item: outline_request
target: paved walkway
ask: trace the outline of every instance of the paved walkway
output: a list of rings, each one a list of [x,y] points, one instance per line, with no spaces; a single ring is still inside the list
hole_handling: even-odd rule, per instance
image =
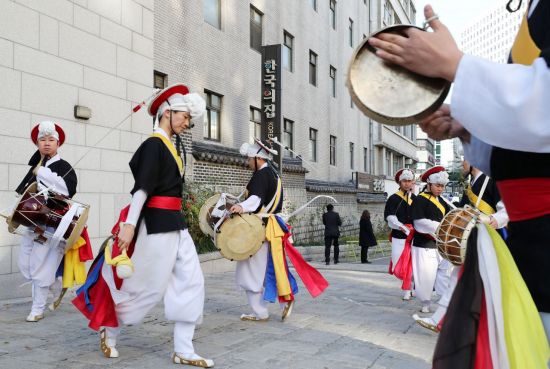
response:
[[[234,289],[234,272],[206,275],[206,299],[204,322],[196,331],[194,343],[198,353],[215,360],[217,368],[260,369],[268,368],[341,369],[361,368],[426,369],[431,367],[430,362],[436,339],[436,335],[416,325],[410,316],[417,310],[417,302],[402,302],[397,280],[386,273],[387,259],[370,264],[344,263],[336,265],[315,264],[332,285],[318,299],[312,299],[304,288],[300,290],[293,313],[285,323],[281,322],[279,305],[270,305],[271,320],[264,323],[243,322],[239,320],[240,313],[248,312],[245,295]],[[31,305],[28,300],[0,301],[0,368],[83,368],[175,368],[170,359],[172,348],[172,324],[164,319],[161,303],[148,315],[142,325],[124,328],[118,347],[121,358],[108,360],[100,355],[98,335],[86,327],[86,321],[72,306],[67,297],[59,310],[37,323],[23,322]]]

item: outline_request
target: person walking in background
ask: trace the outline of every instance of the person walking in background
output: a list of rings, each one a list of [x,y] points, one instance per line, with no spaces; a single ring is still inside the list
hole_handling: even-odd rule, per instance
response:
[[[328,212],[324,213],[322,219],[325,226],[324,236],[325,240],[325,259],[326,265],[330,265],[330,257],[331,245],[334,244],[334,264],[338,264],[339,260],[339,246],[338,239],[340,235],[339,227],[342,225],[341,219],[338,213],[332,210],[335,209],[331,203],[326,206],[327,211]]]
[[[364,210],[360,219],[360,223],[359,244],[361,247],[361,263],[372,263],[368,259],[368,250],[369,246],[373,246],[377,245],[376,238],[374,234],[372,224],[370,218],[370,214],[368,210]]]

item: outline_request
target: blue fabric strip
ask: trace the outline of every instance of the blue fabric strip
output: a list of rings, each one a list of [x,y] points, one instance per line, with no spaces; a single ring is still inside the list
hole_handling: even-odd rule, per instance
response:
[[[90,301],[89,291],[96,283],[98,279],[101,272],[102,267],[104,263],[104,254],[101,254],[96,260],[95,264],[89,272],[86,279],[85,283],[77,290],[77,295],[84,293],[85,300],[86,306],[89,311],[93,311],[93,306]]]

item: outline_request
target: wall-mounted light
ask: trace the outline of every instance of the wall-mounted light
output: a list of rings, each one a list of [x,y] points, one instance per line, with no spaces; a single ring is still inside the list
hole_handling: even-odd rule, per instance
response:
[[[76,105],[74,107],[74,117],[80,119],[87,120],[91,118],[92,114],[92,112],[90,108],[84,106]]]

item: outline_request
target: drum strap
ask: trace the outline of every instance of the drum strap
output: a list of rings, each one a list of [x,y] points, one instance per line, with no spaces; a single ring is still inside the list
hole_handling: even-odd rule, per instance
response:
[[[259,212],[264,213],[273,214],[280,202],[282,197],[282,181],[280,177],[278,177],[277,180],[277,189],[274,196],[273,197],[267,206],[262,207]]]
[[[396,196],[397,195],[405,201],[409,206],[411,205],[413,201],[411,197],[405,194],[400,190],[396,192]]]
[[[184,169],[183,162],[181,158],[177,153],[177,151],[173,143],[167,138],[161,134],[159,133],[154,133],[150,136],[152,137],[156,137],[162,140],[162,141],[168,149],[176,162],[177,163],[180,174],[183,175],[184,173]]]
[[[419,195],[427,199],[435,205],[441,212],[443,216],[444,216],[446,212],[445,208],[438,200],[434,195],[424,192]]]
[[[471,203],[484,214],[489,215],[496,213],[495,209],[485,201],[482,198],[490,177],[486,176],[479,195],[475,194],[470,186],[468,186],[467,191],[467,195]]]

